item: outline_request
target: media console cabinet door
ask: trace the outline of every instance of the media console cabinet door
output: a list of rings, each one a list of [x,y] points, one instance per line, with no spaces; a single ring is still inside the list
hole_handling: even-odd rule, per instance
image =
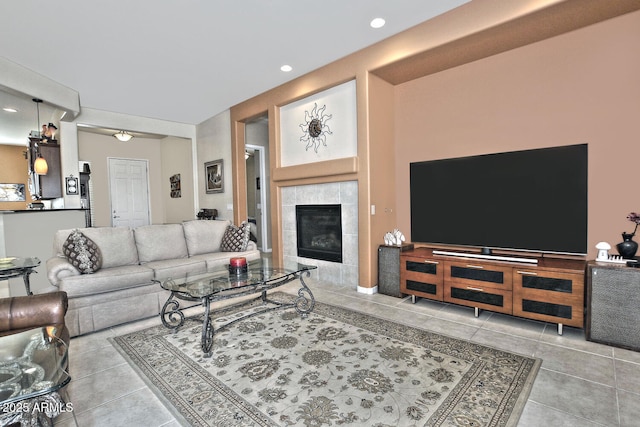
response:
[[[420,297],[439,301],[443,301],[443,263],[433,259],[416,256],[403,256],[401,258],[401,291],[408,294]]]
[[[519,316],[547,322],[557,323],[580,328],[584,328],[584,274],[570,273],[551,271],[546,271],[542,269],[516,268],[514,272],[513,293],[513,314]]]
[[[587,277],[587,301],[588,305],[586,334],[587,340],[634,350],[640,351],[640,304],[640,269],[622,266],[599,265],[595,263],[589,265]]]

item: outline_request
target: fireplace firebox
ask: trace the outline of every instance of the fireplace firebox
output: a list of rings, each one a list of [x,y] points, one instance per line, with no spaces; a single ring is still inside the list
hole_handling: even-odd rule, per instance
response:
[[[334,262],[342,263],[342,240],[341,205],[296,205],[297,245],[297,253],[299,257],[309,258]]]

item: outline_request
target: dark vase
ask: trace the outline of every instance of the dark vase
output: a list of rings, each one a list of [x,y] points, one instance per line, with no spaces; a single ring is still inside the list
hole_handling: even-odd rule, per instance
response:
[[[635,255],[638,249],[638,243],[632,240],[635,234],[635,233],[628,234],[623,232],[622,235],[623,241],[616,246],[619,254],[625,259],[632,259]]]

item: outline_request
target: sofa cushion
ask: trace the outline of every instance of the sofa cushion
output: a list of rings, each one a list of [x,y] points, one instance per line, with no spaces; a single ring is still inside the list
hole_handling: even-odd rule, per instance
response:
[[[176,278],[183,277],[190,274],[197,274],[206,272],[206,261],[191,258],[183,259],[176,259],[150,262],[144,265],[154,271],[154,278],[157,280],[164,280],[170,278]]]
[[[135,265],[129,266],[103,268],[94,274],[88,275],[84,275],[68,276],[61,279],[59,289],[66,292],[70,298],[111,292],[115,290],[125,289],[140,286],[151,283],[154,278],[154,271],[144,266]]]
[[[248,262],[259,260],[261,257],[260,251],[258,251],[255,242],[250,241],[248,245],[247,251],[239,252],[215,252],[197,255],[189,259],[197,260],[201,260],[206,262],[207,271],[211,272],[214,271],[228,271],[229,262],[231,257],[245,257]]]
[[[102,256],[102,268],[106,268],[129,265],[136,265],[139,263],[137,250],[133,232],[129,227],[94,227],[90,228],[80,228],[79,231],[92,240],[100,249]],[[63,245],[69,235],[73,230],[69,229],[57,231],[54,237],[54,253],[59,257],[65,257],[63,249]]]
[[[102,256],[99,247],[90,239],[76,229],[68,237],[63,245],[63,249],[65,256],[70,263],[83,274],[90,274],[99,270],[102,266]]]
[[[220,251],[225,252],[236,252],[245,251],[249,242],[250,232],[249,222],[242,222],[242,224],[238,227],[232,224],[228,226],[222,239]]]
[[[222,239],[227,227],[231,222],[227,220],[192,220],[187,221],[182,224],[188,250],[189,256],[215,252],[219,252]]]
[[[134,229],[135,239],[140,263],[143,264],[154,261],[183,258],[188,257],[187,248],[182,225],[180,224],[167,224],[165,225],[153,225],[141,226]]]

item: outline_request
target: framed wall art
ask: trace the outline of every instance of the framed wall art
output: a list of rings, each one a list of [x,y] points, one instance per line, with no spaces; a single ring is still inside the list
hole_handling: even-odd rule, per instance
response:
[[[2,183],[0,186],[0,202],[8,202],[25,201],[25,184]]]
[[[223,159],[207,162],[205,164],[205,185],[207,194],[218,193],[223,193],[224,191]]]
[[[180,198],[181,196],[181,181],[180,174],[174,174],[169,178],[170,184],[170,197],[173,198]]]

